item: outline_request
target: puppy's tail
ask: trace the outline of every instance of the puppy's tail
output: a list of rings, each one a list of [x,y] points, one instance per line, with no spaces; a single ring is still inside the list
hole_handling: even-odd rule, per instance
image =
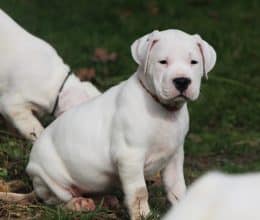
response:
[[[37,201],[36,193],[33,190],[31,193],[23,194],[8,192],[0,192],[0,201],[2,201],[14,203],[20,203],[22,204],[27,203],[31,203],[35,201]]]

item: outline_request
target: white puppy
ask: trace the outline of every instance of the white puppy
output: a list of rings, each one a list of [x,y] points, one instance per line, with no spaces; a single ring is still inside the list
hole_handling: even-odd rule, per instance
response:
[[[145,177],[155,174],[159,171],[163,171],[163,177],[169,200],[174,204],[183,196],[186,188],[183,173],[183,148],[184,140],[189,128],[189,120],[186,100],[195,100],[199,94],[201,77],[212,69],[216,60],[216,54],[213,48],[197,35],[190,35],[178,30],[168,30],[160,32],[156,31],[135,41],[131,47],[133,59],[140,65],[137,72],[126,81],[110,89],[102,95],[64,113],[46,129],[35,143],[32,149],[27,171],[32,179],[36,194],[47,203],[67,202],[72,201],[79,207],[83,202],[75,199],[84,193],[102,192],[119,180],[125,194],[125,201],[132,219],[139,219],[141,215],[146,216],[150,212]]]
[[[0,113],[13,124],[16,129],[26,138],[33,140],[41,133],[43,127],[34,114],[41,114],[45,112],[54,113],[55,117],[70,108],[90,98],[99,94],[99,92],[90,82],[81,83],[79,79],[73,74],[67,76],[70,71],[69,67],[66,65],[56,52],[49,44],[27,32],[21,27],[4,12],[0,8],[0,100]]]
[[[259,220],[260,218],[259,206],[260,202],[260,174],[229,175],[218,173],[209,173],[197,181],[191,186],[186,195],[181,202],[168,213],[164,220]]]

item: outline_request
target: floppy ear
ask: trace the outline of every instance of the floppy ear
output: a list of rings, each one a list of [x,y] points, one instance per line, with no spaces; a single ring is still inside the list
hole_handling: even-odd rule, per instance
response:
[[[137,64],[145,66],[144,67],[144,73],[146,73],[147,66],[151,50],[154,45],[159,39],[159,33],[161,33],[157,30],[155,30],[155,31],[140,38],[135,41],[134,42],[131,46],[131,53],[133,58]]]
[[[208,72],[210,72],[213,68],[214,67],[216,62],[216,58],[217,56],[215,51],[214,48],[201,38],[200,35],[196,34],[194,36],[196,40],[198,46],[202,57],[203,65],[203,73],[206,78],[208,78]]]

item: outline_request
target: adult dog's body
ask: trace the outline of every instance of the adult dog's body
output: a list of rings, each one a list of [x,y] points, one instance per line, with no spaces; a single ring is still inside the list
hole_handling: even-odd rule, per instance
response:
[[[57,97],[59,95],[59,101],[56,109],[54,112],[55,116],[84,101],[99,94],[96,88],[89,82],[83,83],[74,75],[69,76],[66,81],[62,91],[59,91],[70,70],[56,52],[49,44],[27,32],[10,18],[7,14],[0,9],[0,100],[0,113],[14,125],[22,135],[29,139],[34,140],[42,132],[43,128],[41,124],[33,113],[40,114],[53,111]]]
[[[156,31],[137,40],[132,46],[132,54],[139,67],[136,73],[126,81],[112,88],[100,96],[65,113],[47,128],[33,146],[27,171],[32,179],[36,194],[47,203],[68,202],[84,193],[102,192],[119,179],[125,194],[126,203],[130,213],[131,219],[139,219],[141,215],[149,214],[148,195],[144,178],[159,171],[163,171],[163,177],[169,199],[174,205],[183,195],[186,188],[183,173],[183,146],[185,137],[188,131],[189,121],[186,100],[194,100],[199,96],[200,81],[203,74],[203,68],[207,72],[213,68],[216,60],[216,55],[212,47],[210,46],[197,35],[193,36],[177,30],[168,30],[160,32]]]
[[[260,218],[259,206],[260,202],[260,191],[259,187],[260,183],[260,173],[256,173],[237,175],[230,175],[214,172],[205,175],[195,182],[188,190],[186,195],[180,203],[169,212],[163,220],[221,220],[259,220]]]

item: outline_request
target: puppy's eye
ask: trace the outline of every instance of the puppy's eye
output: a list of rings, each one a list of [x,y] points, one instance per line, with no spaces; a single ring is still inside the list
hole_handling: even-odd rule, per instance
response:
[[[199,61],[193,60],[191,60],[191,64],[197,64],[198,62]]]
[[[167,60],[160,60],[159,63],[162,64],[167,64]]]

